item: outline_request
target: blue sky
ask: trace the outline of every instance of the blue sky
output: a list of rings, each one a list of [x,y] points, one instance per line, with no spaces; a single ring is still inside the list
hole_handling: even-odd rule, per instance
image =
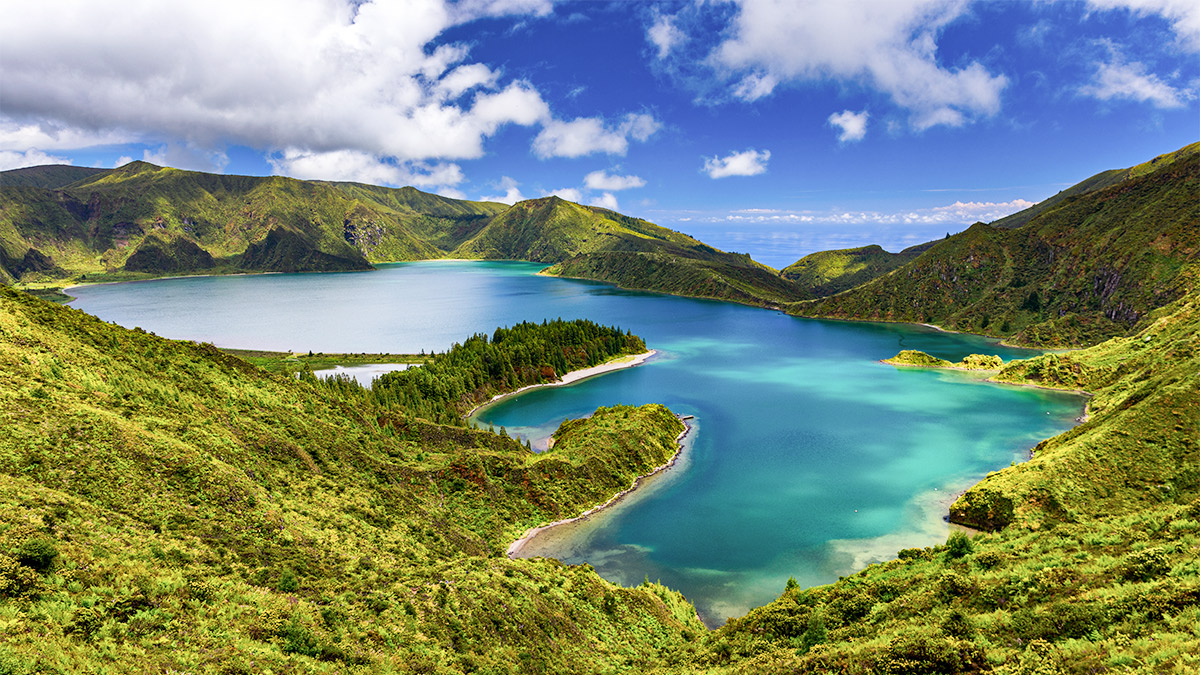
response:
[[[1100,170],[1128,166],[1200,139],[1200,2],[1171,0],[1005,1],[929,0],[696,0],[680,2],[509,0],[286,0],[179,2],[6,2],[0,33],[0,169],[55,162],[110,167],[134,159],[196,170],[407,185],[456,197],[509,201],[553,193],[637,215],[780,267],[813,250],[877,243],[894,250],[1018,210]]]

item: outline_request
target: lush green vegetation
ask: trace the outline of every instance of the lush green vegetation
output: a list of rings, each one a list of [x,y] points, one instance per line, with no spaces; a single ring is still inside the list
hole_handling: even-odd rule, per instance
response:
[[[525,386],[557,381],[564,374],[604,363],[616,357],[645,352],[647,348],[641,339],[614,327],[606,327],[587,320],[564,321],[560,319],[539,324],[524,322],[508,328],[497,328],[490,338],[484,334],[477,334],[444,353],[436,354],[423,367],[385,374],[376,381],[370,395],[384,406],[400,406],[414,415],[445,424],[461,424],[465,414],[473,408],[499,394],[510,392]]]
[[[993,355],[970,354],[956,363],[935,357],[918,350],[903,350],[893,357],[882,361],[891,365],[943,368],[950,368],[964,370],[999,370],[1004,364],[1000,357]]]
[[[810,293],[812,297],[823,297],[836,294],[867,282],[883,275],[912,260],[933,243],[908,248],[897,254],[889,253],[877,245],[848,249],[818,252],[807,256],[781,271],[781,276],[792,281]]]
[[[944,546],[909,550],[828,586],[803,590],[790,583],[779,599],[709,633],[682,596],[654,583],[618,589],[586,567],[504,558],[506,545],[532,526],[583,512],[670,459],[682,424],[662,406],[602,408],[587,420],[563,423],[553,450],[538,456],[503,435],[439,423],[495,393],[604,359],[585,346],[606,335],[612,354],[643,349],[635,337],[588,323],[524,325],[473,338],[375,394],[343,380],[321,381],[287,375],[322,356],[251,355],[281,372],[270,373],[207,345],[162,340],[0,286],[0,672],[674,672],[1009,673],[1194,672],[1200,668],[1200,280],[1196,154],[1182,151],[1057,199],[1016,230],[977,225],[863,286],[803,307],[855,316],[927,320],[1044,343],[1082,341],[1131,332],[1088,349],[1009,363],[993,380],[1090,392],[1087,421],[1034,447],[1031,460],[991,474],[953,503],[951,518],[985,532],[952,535]],[[83,206],[97,214],[134,213],[141,203],[114,186],[135,177],[167,204],[198,185],[232,194],[253,182],[258,206],[282,214],[298,203],[284,192],[335,189],[365,200],[369,186],[298,186],[283,179],[202,178],[136,166],[78,177],[41,170],[20,185],[0,189],[0,260],[9,276],[52,277],[13,219],[17,211],[40,232],[76,233],[82,222],[61,214]],[[668,285],[682,278],[699,294],[734,288],[760,299],[756,264],[682,242],[627,234],[573,259],[591,273]],[[126,216],[96,216],[96,231],[53,250],[53,265],[120,270],[119,256],[95,263],[85,238],[125,240],[122,252],[140,249]],[[383,207],[443,210],[419,227],[461,226],[442,242],[471,241],[484,231],[478,212],[413,191]],[[95,185],[95,206],[70,194],[81,179]],[[977,354],[957,367],[998,365]]]
[[[1185,287],[1181,272],[1200,250],[1200,144],[1193,144],[1165,159],[1121,172],[1122,180],[1103,188],[1080,192],[1056,201],[1015,230],[979,224],[934,245],[917,258],[880,277],[838,295],[792,305],[788,311],[803,315],[936,323],[952,329],[1005,337],[1017,343],[1056,347],[1092,344],[1142,328],[1151,312],[1181,296]]]
[[[0,662],[5,672],[534,672],[643,670],[660,662],[663,650],[696,638],[704,629],[681,596],[653,583],[629,590],[612,586],[586,567],[567,568],[553,561],[510,561],[502,555],[507,544],[531,526],[573,515],[603,501],[673,455],[681,423],[662,406],[608,408],[564,428],[553,450],[537,456],[504,436],[430,423],[362,396],[345,398],[334,388],[266,372],[205,345],[170,341],[115,327],[73,310],[0,287]]]
[[[340,353],[298,353],[222,348],[221,351],[251,363],[271,373],[286,374],[296,374],[307,371],[330,369],[336,366],[354,366],[380,364],[425,364],[432,358],[433,354]]]
[[[636,251],[607,251],[580,255],[550,267],[545,272],[552,275],[610,282],[627,289],[646,290],[688,296],[719,299],[760,306],[772,307],[806,297],[795,284],[779,277],[771,270],[755,263],[746,257],[728,254],[700,257],[672,252]]]

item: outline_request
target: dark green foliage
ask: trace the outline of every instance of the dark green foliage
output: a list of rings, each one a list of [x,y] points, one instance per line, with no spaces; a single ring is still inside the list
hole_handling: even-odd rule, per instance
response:
[[[602,251],[579,255],[551,267],[545,273],[559,276],[597,280],[613,283],[623,288],[655,291],[687,296],[721,299],[752,305],[772,307],[810,297],[798,285],[780,277],[771,270],[741,256],[721,253],[703,246],[706,251],[644,251],[636,250]]]
[[[1013,500],[999,491],[984,489],[974,489],[965,494],[951,506],[950,517],[952,522],[983,530],[995,530],[1003,528],[1012,522],[1015,512]]]
[[[401,407],[413,415],[444,424],[461,424],[464,413],[494,396],[530,385],[556,381],[568,372],[601,364],[619,356],[643,353],[646,349],[643,341],[614,327],[606,327],[587,320],[564,321],[560,319],[539,324],[524,322],[508,328],[498,328],[492,335],[478,334],[434,357],[421,367],[386,374],[376,381],[369,394],[381,405]],[[357,386],[347,381],[331,381],[327,385],[345,391]]]
[[[931,673],[942,673],[951,674],[977,672],[983,669],[986,662],[983,650],[973,643],[949,638],[941,638],[917,633],[897,636],[889,642],[879,664],[881,672],[897,675],[925,675]]]
[[[183,236],[172,236],[152,233],[147,235],[125,262],[124,269],[131,271],[164,274],[211,269],[215,264],[213,257],[190,239]]]
[[[667,649],[705,630],[682,596],[655,584],[617,590],[587,567],[569,568],[552,561],[508,560],[505,547],[530,527],[581,513],[609,498],[673,456],[682,424],[663,406],[606,408],[560,431],[555,450],[537,456],[509,438],[419,420],[362,394],[268,373],[206,345],[169,341],[108,323],[0,286],[0,591],[7,618],[26,628],[5,632],[4,644],[45,672],[100,669],[100,652],[81,643],[107,645],[104,666],[115,672],[220,671],[227,663],[246,672],[346,672],[347,665],[402,672],[416,662],[447,673],[468,662],[480,671],[509,669],[517,650],[554,673],[560,664],[592,664],[602,670],[643,667]],[[45,576],[22,563],[49,560],[54,549],[58,558]]]
[[[913,247],[896,254],[890,253],[876,245],[857,248],[819,252],[808,255],[780,272],[781,276],[794,282],[813,297],[824,297],[844,291],[884,275],[915,258],[923,251],[925,247]]]
[[[1146,581],[1160,577],[1170,571],[1170,562],[1166,553],[1161,547],[1152,547],[1129,554],[1126,558],[1124,566],[1124,574],[1125,578],[1137,581]]]
[[[935,245],[893,271],[836,296],[792,306],[788,311],[807,316],[931,322],[957,330],[997,332],[1015,342],[1052,347],[1093,344],[1113,336],[1129,334],[1143,326],[1150,312],[1180,297],[1186,289],[1184,267],[1196,258],[1200,236],[1200,143],[1179,151],[1175,160],[1124,173],[1124,179],[1101,189],[1085,190],[1049,205],[1018,229],[1005,229],[980,223]]]
[[[58,550],[53,542],[43,538],[31,538],[24,542],[16,551],[14,557],[22,564],[40,573],[46,573],[52,568],[59,554]]]
[[[965,533],[961,531],[954,531],[949,535],[946,545],[946,553],[951,558],[961,558],[973,552],[974,546],[970,537]]]

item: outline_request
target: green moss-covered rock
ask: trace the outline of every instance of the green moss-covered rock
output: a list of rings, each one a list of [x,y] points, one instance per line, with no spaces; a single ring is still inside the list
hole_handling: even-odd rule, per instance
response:
[[[949,361],[932,356],[924,352],[917,350],[903,350],[895,356],[891,358],[883,360],[883,363],[900,366],[934,367],[941,368],[951,367],[953,364]]]

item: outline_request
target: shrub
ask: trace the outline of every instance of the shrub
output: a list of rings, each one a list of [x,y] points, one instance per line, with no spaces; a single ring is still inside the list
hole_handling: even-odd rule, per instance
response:
[[[955,531],[950,534],[946,544],[948,556],[952,558],[961,558],[972,553],[974,549],[974,545],[971,539],[965,532],[959,531]]]
[[[51,569],[59,554],[53,542],[39,538],[33,538],[24,542],[18,549],[15,556],[18,562],[40,573],[45,573]]]
[[[971,591],[973,586],[969,578],[958,572],[951,570],[940,573],[937,582],[937,589],[939,597],[946,601],[965,595]]]
[[[15,558],[0,554],[0,597],[17,598],[33,595],[39,587],[41,580],[34,570],[19,563]]]
[[[1123,572],[1126,579],[1138,581],[1144,581],[1156,578],[1165,574],[1170,571],[1170,562],[1165,551],[1159,547],[1152,547],[1126,555]]]

